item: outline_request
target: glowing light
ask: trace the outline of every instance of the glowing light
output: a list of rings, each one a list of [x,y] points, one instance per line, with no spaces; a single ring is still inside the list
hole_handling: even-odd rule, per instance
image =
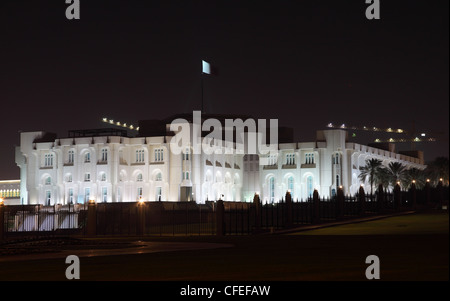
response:
[[[414,180],[412,180],[412,183],[415,184],[417,182]]]
[[[4,199],[2,198],[0,198],[0,205],[3,205],[4,203]]]
[[[414,142],[420,142],[420,139],[417,137],[415,137],[414,140]]]
[[[119,122],[119,121],[115,124],[119,126],[122,124]]]
[[[343,124],[342,123],[341,128],[346,128],[345,124]]]
[[[443,180],[443,178],[441,178],[438,180],[442,182]]]
[[[393,129],[389,128],[388,127],[387,132],[392,132],[392,130]]]
[[[139,205],[143,205],[144,203],[144,199],[142,198],[141,197],[138,201]]]
[[[103,122],[107,122],[107,118],[102,118],[102,120]]]
[[[95,204],[95,199],[89,199],[88,203],[91,204]]]
[[[400,185],[400,181],[397,181],[397,184]]]
[[[376,138],[378,139],[375,139],[375,142],[380,142],[380,139]]]
[[[114,124],[114,120],[110,119],[109,122],[110,124]]]
[[[327,127],[332,128],[333,126],[332,122],[331,124],[330,122],[327,126]]]
[[[395,141],[392,137],[391,139],[390,137],[389,142],[394,142]]]
[[[430,182],[430,179],[427,179],[426,182]]]
[[[401,129],[397,129],[398,134],[399,133],[403,133],[403,130]]]

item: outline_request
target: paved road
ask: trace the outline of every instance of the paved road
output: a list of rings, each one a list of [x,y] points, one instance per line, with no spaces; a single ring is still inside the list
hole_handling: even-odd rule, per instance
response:
[[[232,247],[232,244],[207,243],[197,242],[193,243],[187,242],[158,242],[137,241],[130,243],[134,246],[123,248],[93,249],[88,250],[84,249],[65,250],[57,252],[38,253],[28,254],[0,256],[0,262],[24,261],[31,260],[36,260],[60,258],[65,258],[70,255],[75,255],[79,257],[111,256],[115,255],[138,254],[187,250],[213,249],[220,248]]]

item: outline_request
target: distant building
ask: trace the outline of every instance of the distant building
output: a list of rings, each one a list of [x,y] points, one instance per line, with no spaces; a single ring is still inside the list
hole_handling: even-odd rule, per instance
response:
[[[292,142],[292,131],[284,131],[279,136],[278,153],[274,155],[263,155],[235,152],[237,145],[218,141],[217,146],[223,150],[231,148],[233,153],[194,154],[190,147],[175,155],[169,142],[174,133],[169,130],[170,122],[180,115],[163,120],[142,121],[139,125],[139,136],[130,138],[126,131],[109,129],[70,131],[68,137],[60,138],[45,132],[21,132],[20,145],[16,150],[16,162],[20,169],[20,199],[26,204],[52,204],[84,203],[92,199],[98,202],[128,202],[142,199],[146,201],[192,201],[203,202],[220,198],[227,201],[251,201],[255,193],[259,193],[263,202],[277,202],[283,198],[288,189],[295,199],[306,199],[316,188],[321,196],[332,196],[340,185],[346,193],[354,194],[361,184],[358,178],[360,167],[365,165],[366,159],[375,158],[382,160],[385,165],[394,161],[403,163],[409,168],[426,168],[422,159],[395,153],[392,146],[388,150],[347,142],[347,131],[337,129],[317,131],[316,142]],[[209,115],[223,122],[227,116]],[[193,120],[182,114],[190,125]]]
[[[21,203],[20,200],[20,180],[0,180],[0,198],[3,199],[4,203],[7,205],[16,205]]]

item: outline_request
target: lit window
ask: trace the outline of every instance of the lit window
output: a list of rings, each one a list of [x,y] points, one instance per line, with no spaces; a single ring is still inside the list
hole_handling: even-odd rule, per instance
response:
[[[160,173],[158,173],[155,178],[156,181],[162,181],[162,174]]]
[[[308,176],[307,179],[307,195],[308,197],[312,197],[313,195],[313,178],[312,176]]]
[[[292,197],[294,193],[294,178],[292,176],[288,178],[288,189],[290,192]]]
[[[84,198],[85,203],[88,203],[90,199],[90,188],[85,188],[85,200]]]
[[[48,190],[46,192],[46,204],[48,207],[51,203],[51,192],[52,191]]]
[[[91,181],[90,180],[90,173],[85,173],[84,177],[84,181],[87,182]]]
[[[85,163],[89,163],[90,161],[90,154],[91,153],[87,152],[84,157],[84,161]]]
[[[52,184],[52,180],[51,177],[47,177],[45,183],[47,185],[51,185]]]
[[[142,187],[138,187],[137,192],[137,198],[140,199],[142,198],[143,194],[143,189]]]
[[[189,148],[186,148],[184,153],[183,154],[183,160],[189,160],[190,152],[189,153]]]
[[[68,191],[68,202],[69,204],[73,204],[73,190],[71,187]]]
[[[287,154],[286,157],[286,165],[294,165],[295,163],[295,154],[291,153],[289,154]]]
[[[269,180],[269,194],[270,202],[273,203],[274,203],[275,199],[275,178],[273,177],[272,176]]]
[[[106,173],[101,173],[101,181],[106,181]]]
[[[189,172],[183,172],[183,180],[189,180]]]
[[[102,202],[107,202],[107,187],[102,187]]]

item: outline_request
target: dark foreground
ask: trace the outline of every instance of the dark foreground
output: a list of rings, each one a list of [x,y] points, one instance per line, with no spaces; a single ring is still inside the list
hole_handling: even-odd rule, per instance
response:
[[[124,255],[85,257],[80,256],[80,281],[136,281],[313,281],[366,281],[365,272],[368,265],[364,262],[368,255],[377,255],[380,260],[380,272],[381,280],[390,281],[449,281],[449,248],[448,213],[434,213],[425,215],[413,214],[408,217],[394,217],[376,222],[385,224],[382,232],[378,233],[366,223],[360,226],[371,230],[367,233],[349,232],[349,228],[334,227],[330,234],[309,232],[308,235],[285,235],[227,236],[222,238],[210,236],[190,237],[123,238],[86,240],[72,244],[73,255],[82,254],[81,250],[95,247],[88,244],[97,245],[97,248],[120,248]],[[61,256],[36,260],[0,261],[0,281],[17,281],[28,280],[51,281],[67,280],[64,274],[68,265]],[[208,249],[195,249],[166,251],[142,254],[126,254],[129,243],[139,239],[145,243],[156,242],[165,242],[210,243],[219,243],[233,246]],[[72,249],[70,245],[55,247],[58,251]],[[389,235],[389,226],[394,230]]]

